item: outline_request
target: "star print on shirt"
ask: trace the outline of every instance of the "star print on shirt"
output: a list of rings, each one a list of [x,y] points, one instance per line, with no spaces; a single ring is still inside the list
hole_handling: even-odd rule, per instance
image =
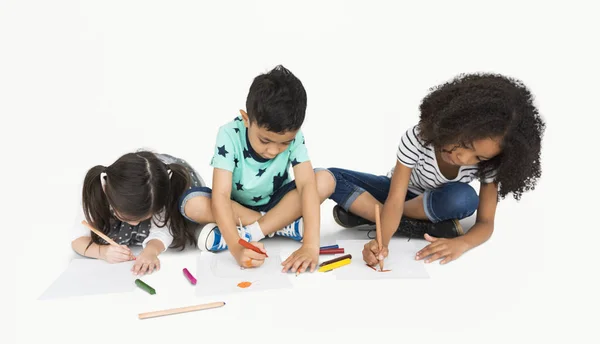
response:
[[[235,117],[234,120],[237,121],[241,121],[243,120],[239,117]]]
[[[225,149],[225,145],[224,145],[220,147],[218,147],[218,154],[224,156],[222,157],[226,157],[226,156],[229,152]]]
[[[245,159],[251,157],[251,156],[248,150],[244,148],[243,152],[244,158]]]
[[[260,201],[261,199],[262,201],[262,196],[255,196],[257,197],[253,197],[253,201],[256,203]]]
[[[295,159],[291,161],[291,163],[293,167],[299,164],[299,163],[296,158]]]
[[[236,167],[237,169],[238,165],[239,160],[236,158],[234,158],[235,167]]]
[[[259,169],[257,175],[255,175],[259,177],[263,175],[263,173],[267,170],[265,169]]]
[[[283,183],[288,177],[288,173],[286,170],[283,175],[284,176],[280,176],[281,173],[279,173],[273,177],[273,191],[275,191],[279,189],[283,184]]]
[[[242,182],[236,182],[235,184],[238,191],[244,191],[243,186],[244,185],[240,183]]]
[[[235,132],[238,133],[240,132],[239,128],[234,128]]]

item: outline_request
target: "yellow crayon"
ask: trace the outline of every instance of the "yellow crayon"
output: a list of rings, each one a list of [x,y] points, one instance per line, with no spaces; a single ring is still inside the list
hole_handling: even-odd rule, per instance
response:
[[[318,271],[321,272],[326,272],[336,268],[338,268],[345,265],[350,264],[351,260],[352,259],[349,258],[339,261],[320,267]]]

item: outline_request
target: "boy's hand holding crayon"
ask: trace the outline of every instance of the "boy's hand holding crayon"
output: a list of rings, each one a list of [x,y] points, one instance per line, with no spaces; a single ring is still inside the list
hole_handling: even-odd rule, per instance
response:
[[[247,248],[239,244],[240,243],[231,246],[230,250],[232,254],[240,266],[246,268],[253,268],[258,267],[264,264],[265,258],[267,257],[266,252],[262,243],[258,242],[251,242],[249,243],[263,253],[259,253],[252,249]]]
[[[374,266],[387,257],[389,252],[387,246],[383,246],[380,252],[379,247],[377,240],[372,240],[363,246],[365,247],[362,252],[364,261],[370,266]]]

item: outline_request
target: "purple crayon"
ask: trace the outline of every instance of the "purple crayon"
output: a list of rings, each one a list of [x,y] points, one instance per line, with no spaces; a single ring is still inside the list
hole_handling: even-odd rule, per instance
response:
[[[197,281],[196,278],[194,278],[188,270],[187,268],[184,268],[183,271],[184,274],[189,281],[194,285],[196,285]]]

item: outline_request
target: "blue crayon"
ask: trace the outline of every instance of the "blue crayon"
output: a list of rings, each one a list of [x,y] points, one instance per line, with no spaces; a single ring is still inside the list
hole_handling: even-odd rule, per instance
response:
[[[320,247],[320,250],[333,249],[335,249],[339,248],[339,245],[335,244],[337,245],[333,245]]]

